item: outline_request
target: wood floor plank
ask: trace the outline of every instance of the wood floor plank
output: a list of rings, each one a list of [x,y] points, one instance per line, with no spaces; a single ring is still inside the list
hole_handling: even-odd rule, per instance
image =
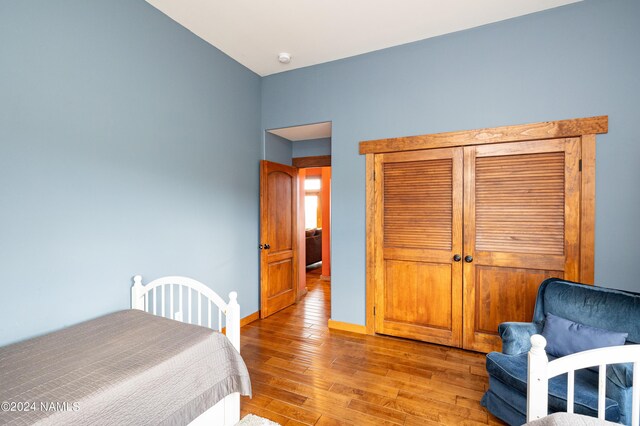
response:
[[[418,417],[407,415],[405,422],[405,426],[438,426],[442,424],[439,420],[434,420],[428,419],[424,417]]]
[[[306,401],[307,397],[298,394],[290,391],[267,384],[257,381],[252,384],[253,391],[258,395],[261,394],[273,399],[290,402],[296,405],[302,405]]]
[[[291,419],[288,419],[284,426],[306,426],[309,424],[301,422]],[[317,425],[318,423],[316,422],[315,424]]]
[[[314,425],[321,416],[318,412],[290,404],[283,401],[274,400],[265,408],[278,413],[288,418],[293,419],[307,425]]]
[[[484,409],[478,404],[477,410],[444,402],[431,398],[431,395],[418,395],[404,391],[400,391],[396,400],[397,406],[399,410],[410,412],[414,414],[423,413],[427,410],[437,412],[440,420],[453,417],[460,419],[471,420],[487,424],[487,415]]]
[[[327,378],[291,372],[278,367],[265,364],[258,364],[253,368],[249,368],[250,372],[255,369],[261,372],[277,375],[299,383],[311,385],[315,389],[326,390],[330,389],[334,382]]]
[[[385,406],[393,402],[394,398],[390,398],[373,392],[337,383],[334,383],[329,390],[330,392],[339,394],[350,398],[351,399],[355,399],[382,406]]]
[[[365,426],[397,426],[397,423],[388,421],[377,417],[344,407],[336,406],[314,399],[310,399],[305,402],[305,406],[315,408],[327,413],[331,413],[331,417],[338,418],[343,421],[347,421],[359,426],[361,425]]]
[[[405,421],[406,415],[404,412],[383,406],[369,403],[358,399],[354,399],[349,403],[348,408],[363,413],[382,419],[402,425]]]
[[[258,406],[255,406],[245,401],[241,405],[241,416],[243,417],[248,414],[253,414],[258,416],[263,417],[283,425],[289,420],[287,417]]]
[[[243,416],[249,413],[268,418],[285,426],[313,425],[318,426],[374,426],[463,425],[503,425],[500,421],[485,410],[479,402],[488,384],[484,355],[453,348],[385,336],[372,336],[328,329],[327,322],[330,317],[330,283],[320,280],[319,270],[307,272],[308,293],[300,302],[265,319],[256,321],[243,327],[241,350],[252,379],[254,398],[241,398],[241,412]]]
[[[328,416],[323,414],[319,420],[317,421],[315,426],[350,426],[354,424],[351,422],[342,421]]]

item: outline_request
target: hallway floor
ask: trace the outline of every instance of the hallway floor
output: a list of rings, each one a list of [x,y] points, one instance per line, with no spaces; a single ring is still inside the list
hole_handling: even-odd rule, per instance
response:
[[[255,321],[242,329],[242,354],[249,369],[253,386],[253,398],[243,397],[241,404],[242,416],[251,413],[268,418],[283,425],[358,425],[503,424],[478,404],[487,384],[484,362],[484,355],[436,345],[381,336],[370,336],[330,330],[326,326],[330,315],[330,282],[320,280],[319,269],[307,274],[308,294],[298,303],[264,320]]]

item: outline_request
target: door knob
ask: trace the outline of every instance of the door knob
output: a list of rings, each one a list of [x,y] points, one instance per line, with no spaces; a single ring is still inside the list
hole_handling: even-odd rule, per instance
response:
[[[461,256],[459,254],[455,254],[453,257],[453,259],[455,262],[459,262],[461,260]]]
[[[265,244],[264,247],[264,249],[270,249],[270,245],[269,244]]]
[[[473,257],[469,255],[467,255],[468,256],[465,256],[464,260],[466,261],[464,262],[471,263],[473,261]]]
[[[259,244],[259,246],[258,246],[261,251],[264,247],[263,244]]]

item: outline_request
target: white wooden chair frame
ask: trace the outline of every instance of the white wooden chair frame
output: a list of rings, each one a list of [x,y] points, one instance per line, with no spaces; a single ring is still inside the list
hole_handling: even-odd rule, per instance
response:
[[[580,352],[549,361],[545,352],[546,340],[542,335],[531,335],[531,349],[528,354],[527,414],[527,422],[541,418],[548,415],[548,380],[562,374],[567,373],[567,413],[573,413],[574,405],[574,377],[575,370],[598,366],[599,370],[598,401],[598,419],[605,420],[606,372],[606,365],[633,362],[632,417],[632,426],[638,426],[639,420],[640,396],[640,345],[632,345],[608,347]]]
[[[202,283],[190,278],[178,276],[170,276],[157,279],[143,286],[141,276],[136,274],[131,291],[131,307],[157,315],[184,322],[194,323],[212,328],[212,317],[213,304],[218,308],[218,331],[223,332],[222,325],[223,313],[226,318],[226,327],[225,334],[237,351],[240,352],[240,307],[237,301],[237,292],[229,292],[229,300],[227,304],[218,294]],[[190,423],[191,425],[228,426],[235,425],[240,419],[240,394],[236,392],[226,397]],[[185,306],[182,295],[187,292],[186,308],[186,314],[182,311]],[[202,308],[203,302],[207,308],[205,322]],[[192,312],[193,302],[197,301],[197,312]],[[161,300],[158,305],[158,292]],[[195,291],[195,300],[191,297]],[[177,301],[178,309],[174,311]],[[168,299],[164,300],[168,292]],[[193,319],[195,313],[197,319]],[[174,300],[177,289],[177,296]]]

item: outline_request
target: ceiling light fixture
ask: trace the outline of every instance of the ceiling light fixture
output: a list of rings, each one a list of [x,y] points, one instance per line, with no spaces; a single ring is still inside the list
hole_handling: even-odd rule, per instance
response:
[[[287,64],[291,62],[291,56],[289,53],[283,52],[278,55],[278,61],[283,64]]]

